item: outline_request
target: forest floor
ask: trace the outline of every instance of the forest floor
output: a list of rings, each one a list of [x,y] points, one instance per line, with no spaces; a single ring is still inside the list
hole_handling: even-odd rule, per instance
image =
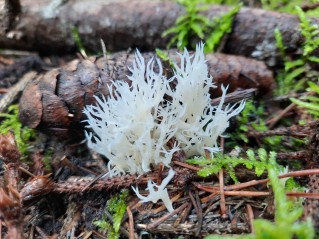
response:
[[[52,1],[39,2],[35,1],[6,2],[0,13],[2,20],[0,26],[0,156],[1,163],[0,186],[0,236],[9,239],[32,238],[223,238],[236,235],[240,238],[314,238],[319,229],[319,109],[318,85],[319,18],[313,17],[319,14],[319,4],[315,1],[224,1],[203,0],[163,1],[71,1]],[[163,163],[151,165],[148,172],[109,177],[108,158],[88,147],[85,107],[96,103],[96,97],[112,97],[110,85],[117,81],[128,82],[138,49],[146,62],[156,57],[162,62],[164,76],[168,79],[174,75],[181,59],[177,52],[183,53],[184,47],[194,54],[197,42],[205,42],[205,63],[216,87],[209,90],[211,105],[217,107],[222,99],[222,85],[229,85],[224,105],[238,105],[245,100],[245,109],[230,119],[228,128],[217,141],[220,152],[212,155],[206,149],[204,155],[188,156],[186,150],[180,149],[172,155],[170,166],[176,173],[166,187],[174,209],[170,211],[162,201],[142,203],[132,188],[138,187],[144,197],[150,192],[146,188],[150,180],[160,186],[171,170]],[[179,143],[174,136],[164,147],[169,150]],[[176,82],[171,82],[172,88],[176,87]],[[161,71],[156,65],[155,72]]]

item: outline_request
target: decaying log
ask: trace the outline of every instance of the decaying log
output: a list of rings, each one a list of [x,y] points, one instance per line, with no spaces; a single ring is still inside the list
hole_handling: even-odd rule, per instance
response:
[[[131,47],[137,47],[143,50],[153,50],[157,47],[165,48],[169,38],[161,36],[162,32],[175,24],[176,19],[184,13],[184,7],[172,1],[122,0],[118,1],[111,0],[103,1],[77,0],[61,1],[52,1],[51,2],[30,1],[23,1],[22,6],[23,10],[13,27],[5,35],[0,33],[0,48],[10,48],[28,50],[34,50],[46,53],[68,52],[76,49],[72,34],[73,27],[78,30],[82,43],[87,50],[100,51],[99,38],[104,40],[107,49],[113,51],[122,50]],[[279,28],[283,35],[283,40],[290,53],[297,53],[302,43],[302,38],[298,30],[299,24],[298,16],[287,14],[243,7],[235,18],[233,30],[226,42],[224,52],[236,55],[253,56],[265,60],[271,65],[275,65],[276,47],[274,33],[275,28]],[[231,8],[226,6],[212,5],[204,14],[210,17],[216,17],[227,12]],[[313,19],[313,23],[319,23],[319,19]],[[60,3],[56,5],[51,3]]]
[[[108,56],[106,65],[104,58],[95,59],[94,61],[86,60],[81,61],[77,60],[71,62],[61,69],[54,69],[39,77],[30,83],[26,88],[20,100],[20,120],[26,125],[32,128],[42,129],[60,136],[69,136],[71,132],[83,132],[83,127],[80,122],[84,120],[82,112],[85,105],[93,104],[95,100],[94,96],[109,95],[108,86],[112,80],[127,80],[127,75],[130,75],[127,66],[131,66],[134,59],[134,54],[128,54],[123,52]],[[220,95],[220,84],[229,85],[229,92],[239,89],[244,89],[257,88],[261,96],[270,92],[274,86],[274,81],[271,71],[268,70],[264,63],[250,59],[220,54],[212,54],[206,56],[209,71],[218,88],[211,91],[213,99]],[[179,59],[175,51],[170,51],[169,54],[176,63]],[[154,56],[154,53],[144,53],[143,55],[146,60]],[[164,70],[168,76],[172,73],[171,67],[166,67]],[[168,65],[164,61],[163,65]]]
[[[157,46],[164,47],[169,39],[161,37],[162,32],[174,24],[176,17],[183,11],[182,7],[175,3],[143,0],[133,1],[120,0],[92,1],[89,0],[79,1],[72,0],[68,1],[36,1],[23,1],[22,6],[23,10],[18,19],[14,27],[5,35],[0,35],[0,47],[8,49],[36,50],[46,54],[51,53],[63,53],[76,50],[75,42],[72,36],[72,29],[76,28],[80,35],[81,40],[85,48],[92,51],[97,52],[101,50],[100,43],[100,39],[104,40],[107,49],[113,51],[126,49],[130,47],[137,47],[143,49],[153,49]]]

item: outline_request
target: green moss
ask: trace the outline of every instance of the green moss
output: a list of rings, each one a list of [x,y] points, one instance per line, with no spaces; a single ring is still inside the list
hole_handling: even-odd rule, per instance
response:
[[[175,65],[172,59],[169,58],[168,54],[164,51],[160,49],[156,48],[156,53],[157,55],[162,61],[167,62],[168,62],[169,66],[173,69],[175,69]]]
[[[241,4],[235,7],[225,14],[218,18],[210,19],[203,15],[201,11],[207,10],[209,5],[206,3],[210,3],[213,1],[197,0],[179,0],[177,1],[185,7],[185,14],[179,17],[176,21],[175,25],[164,32],[162,36],[173,35],[168,45],[169,49],[172,45],[176,45],[179,49],[183,49],[185,47],[194,49],[195,45],[191,45],[191,39],[195,38],[200,39],[206,42],[205,48],[205,52],[211,52],[216,50],[223,38],[225,34],[231,32],[232,23],[235,15],[237,14],[241,7]]]
[[[253,102],[251,101],[247,101],[243,110],[236,118],[238,126],[235,131],[235,132],[231,134],[232,138],[237,139],[243,140],[246,143],[250,142],[245,134],[245,133],[250,132],[248,131],[252,128],[258,131],[263,131],[267,130],[266,124],[264,120],[263,121],[265,109],[263,105],[261,104],[257,105]]]
[[[298,0],[280,0],[282,1],[274,0],[261,0],[262,8],[266,10],[272,10],[282,12],[292,13],[296,13],[295,6],[297,5],[306,4],[307,1],[309,5],[311,2],[312,1]]]
[[[244,235],[229,237],[225,236],[213,235],[208,236],[204,239],[223,239],[227,238],[238,239],[290,239],[294,238],[301,239],[313,239],[315,235],[314,228],[310,218],[305,221],[299,221],[303,211],[302,205],[298,202],[296,203],[287,199],[283,185],[280,183],[280,179],[278,177],[277,165],[274,160],[270,160],[268,167],[268,176],[270,180],[270,185],[274,194],[275,208],[275,218],[274,222],[269,221],[264,219],[258,219],[254,220],[254,225],[255,233],[253,234]]]
[[[234,131],[230,133],[232,141],[228,142],[227,141],[227,145],[233,147],[236,145],[236,141],[242,141],[245,143],[249,143],[249,139],[246,135],[249,131],[254,130],[260,132],[264,132],[268,130],[265,119],[265,107],[262,101],[257,104],[252,101],[247,101],[244,110],[236,117],[237,125],[239,125],[232,130]],[[282,140],[281,136],[269,136],[259,140],[263,143],[262,147],[266,148],[271,151],[276,151],[278,147],[277,147]]]
[[[11,131],[13,132],[17,146],[19,150],[22,155],[22,160],[27,158],[28,155],[30,151],[31,147],[29,143],[30,140],[35,138],[35,132],[34,130],[24,126],[22,124],[19,120],[18,113],[18,105],[11,105],[8,109],[8,113],[0,113],[0,117],[4,118],[0,126],[0,134],[5,134]]]
[[[206,43],[205,48],[205,52],[207,53],[216,51],[223,39],[225,35],[231,32],[234,18],[239,11],[242,5],[240,4],[239,4],[229,11],[223,15],[217,18],[214,18],[209,30],[208,36],[205,40]]]
[[[202,169],[198,171],[198,175],[204,177],[210,176],[210,175],[218,173],[221,169],[225,169],[230,176],[234,182],[238,183],[238,180],[235,174],[235,167],[240,165],[244,166],[248,169],[253,169],[257,176],[261,176],[267,168],[270,161],[276,159],[276,155],[273,151],[267,154],[266,150],[261,148],[257,152],[257,156],[253,150],[249,149],[246,153],[246,157],[236,157],[225,155],[219,154],[221,153],[216,153],[212,159],[198,158],[187,160],[187,162],[191,164],[195,164],[199,165],[203,167]],[[283,167],[278,166],[278,171]]]
[[[76,27],[73,27],[72,30],[72,35],[73,39],[75,42],[78,48],[78,49],[84,58],[87,58],[86,50],[85,49],[78,30]]]
[[[122,190],[119,194],[112,196],[110,200],[109,199],[106,206],[108,213],[109,211],[112,217],[113,221],[112,225],[108,220],[107,222],[107,217],[104,215],[102,220],[98,220],[93,222],[94,225],[98,226],[100,232],[107,234],[109,239],[115,239],[119,238],[119,231],[122,219],[126,210],[127,204],[126,206],[126,202],[128,195],[128,191],[126,190]]]
[[[48,170],[46,171],[50,172],[52,171],[51,162],[52,157],[53,153],[53,150],[49,149],[47,150],[46,151],[43,157],[43,162],[45,170]]]
[[[318,119],[319,115],[319,86],[316,84],[310,81],[306,83],[308,83],[309,87],[307,90],[310,94],[300,97],[300,99],[294,98],[290,98],[291,101],[301,107],[305,109],[308,113],[313,115],[314,117],[314,119]]]
[[[312,69],[311,64],[315,64],[319,63],[319,58],[312,54],[319,46],[319,38],[318,36],[319,32],[318,25],[312,24],[300,7],[296,6],[295,8],[300,22],[300,32],[304,39],[302,46],[302,54],[297,59],[293,59],[286,55],[286,46],[284,46],[281,33],[280,33],[279,29],[275,29],[275,35],[277,46],[282,55],[284,62],[284,70],[279,71],[277,77],[278,86],[276,92],[275,90],[276,95],[284,95],[292,92],[301,91],[306,88],[305,82],[313,80],[314,76],[318,75],[318,72]]]

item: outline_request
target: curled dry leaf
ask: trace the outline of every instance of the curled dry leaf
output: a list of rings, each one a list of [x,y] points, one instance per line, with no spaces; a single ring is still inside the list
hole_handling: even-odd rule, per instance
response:
[[[47,174],[49,175],[39,176],[37,176],[32,179],[32,180],[25,184],[21,191],[20,190],[21,201],[26,202],[24,201],[29,201],[37,197],[37,196],[44,195],[52,191],[53,185],[54,187],[54,183],[50,178],[51,174]]]
[[[18,162],[18,161],[21,156],[21,155],[16,145],[15,138],[14,140],[14,135],[10,132],[8,132],[8,133],[4,135],[5,134],[0,135],[0,156],[3,161],[7,164],[10,163],[14,163]]]
[[[107,65],[103,58],[93,60],[73,61],[62,68],[52,70],[41,76],[29,84],[24,91],[20,101],[19,109],[19,116],[21,121],[28,126],[32,128],[36,128],[55,135],[63,137],[77,136],[83,132],[83,126],[81,122],[84,118],[82,111],[85,105],[89,105],[95,103],[94,95],[100,96],[103,95],[107,97],[110,94],[108,88],[113,80],[127,80],[127,75],[130,74],[127,67],[133,65],[134,55],[121,52],[108,56]],[[257,88],[260,95],[268,94],[274,86],[274,80],[272,74],[263,63],[250,59],[239,57],[220,54],[211,54],[207,56],[207,63],[209,67],[209,72],[217,86],[230,84],[229,92],[241,89]],[[179,59],[176,55],[176,50],[171,50],[168,53],[172,60],[178,63]],[[144,53],[143,56],[147,62],[151,57],[155,57],[153,53]],[[221,89],[213,91],[212,99],[221,95]],[[172,73],[172,68],[166,67],[164,71],[169,77]]]

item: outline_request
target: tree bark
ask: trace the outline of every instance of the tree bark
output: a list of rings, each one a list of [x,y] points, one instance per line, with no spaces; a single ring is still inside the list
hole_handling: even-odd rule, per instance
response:
[[[60,5],[54,7],[44,2],[25,0],[22,5],[23,10],[13,28],[5,34],[0,34],[0,48],[9,48],[38,51],[45,54],[54,53],[64,53],[76,50],[76,45],[72,37],[72,29],[77,28],[82,42],[86,50],[96,52],[101,51],[99,40],[103,39],[108,50],[115,51],[126,49],[130,47],[146,50],[154,50],[154,48],[165,48],[169,38],[161,36],[163,32],[175,24],[176,19],[184,13],[184,7],[176,3],[168,1],[126,0],[116,1],[112,0],[98,1],[84,0],[80,1],[70,0],[66,2],[60,1]],[[269,65],[275,65],[277,52],[274,35],[275,28],[279,28],[283,35],[284,44],[288,47],[288,52],[295,53],[299,50],[303,40],[298,30],[299,22],[297,16],[293,15],[243,7],[235,18],[232,32],[227,39],[223,52],[266,60]],[[212,18],[217,17],[227,12],[231,7],[226,6],[212,5],[204,14]],[[313,23],[319,23],[319,19],[313,19]]]
[[[173,25],[178,15],[184,10],[180,5],[170,2],[146,1],[124,1],[126,0],[116,1],[109,0],[103,1],[92,1],[88,0],[76,1],[71,0],[56,7],[52,5],[33,1],[25,1],[23,5],[23,11],[15,27],[5,35],[0,35],[0,47],[27,50],[35,50],[44,53],[64,53],[76,50],[76,45],[72,36],[72,29],[76,28],[79,33],[84,46],[88,51],[101,52],[100,39],[104,40],[107,49],[113,51],[135,47],[143,49],[154,49],[154,47],[164,47],[169,39],[160,37],[163,31]]]

